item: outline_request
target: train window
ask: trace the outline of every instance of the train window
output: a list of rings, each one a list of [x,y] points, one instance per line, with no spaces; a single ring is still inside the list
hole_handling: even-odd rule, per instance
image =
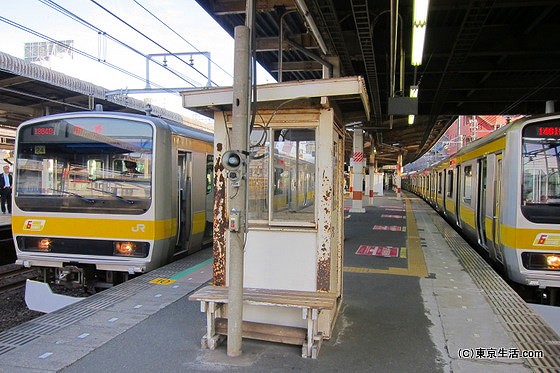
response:
[[[548,130],[543,130],[543,125],[529,125],[523,131],[522,163],[523,167],[521,202],[521,210],[525,217],[532,221],[542,223],[560,223],[560,177],[559,173],[560,163],[560,138]]]
[[[468,204],[472,203],[471,202],[472,196],[472,166],[469,165],[464,167],[463,179],[463,201]]]
[[[148,123],[112,118],[70,118],[33,124],[22,128],[18,136],[18,153],[16,157],[16,172],[15,199],[18,206],[25,211],[60,211],[81,213],[85,211],[103,213],[143,214],[151,204],[151,169],[153,129]],[[125,175],[130,170],[131,175]]]
[[[437,175],[437,193],[440,194],[442,193],[442,177],[443,175],[440,171]]]
[[[272,224],[278,223],[282,224],[290,222],[315,222],[315,213],[314,209],[315,201],[315,129],[303,129],[286,128],[282,129],[257,129],[251,132],[251,148],[253,154],[249,162],[249,220],[266,220]],[[269,154],[273,154],[272,161]]]

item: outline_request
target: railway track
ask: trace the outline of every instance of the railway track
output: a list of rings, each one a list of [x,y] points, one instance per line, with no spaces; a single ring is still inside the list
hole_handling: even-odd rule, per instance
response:
[[[13,240],[12,235],[11,224],[6,224],[4,225],[0,225],[0,269],[2,265],[15,263],[16,258],[15,249]]]
[[[25,268],[19,265],[11,264],[0,266],[0,294],[13,289],[25,286],[26,279],[35,279],[39,273],[34,269]]]

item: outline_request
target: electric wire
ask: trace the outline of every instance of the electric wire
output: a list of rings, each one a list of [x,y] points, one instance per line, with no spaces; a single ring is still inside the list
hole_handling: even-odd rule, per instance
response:
[[[193,69],[201,75],[207,79],[209,78],[203,73],[176,54],[172,52],[168,49],[145,34],[105,7],[97,2],[96,0],[89,0],[93,3],[112,16],[151,42],[161,48],[168,53],[184,63]],[[200,84],[191,82],[188,78],[185,77],[186,81],[190,83],[192,86],[196,87],[197,85],[200,86]],[[170,71],[174,71],[166,66],[164,67]]]
[[[157,16],[143,5],[136,0],[133,0],[136,4],[146,11],[149,14],[153,17],[165,27],[167,28],[177,36],[180,38],[196,51],[200,53],[203,53],[186,39]],[[211,63],[221,70],[227,75],[233,79],[233,75],[231,74],[210,58],[208,58]]]
[[[116,38],[82,18],[51,0],[39,0],[39,1],[64,15],[76,21],[103,36],[108,38],[116,43],[153,62],[163,68],[169,71],[174,75],[194,87],[198,86],[187,78],[169,68],[162,63],[154,59],[129,45]],[[135,77],[139,77],[140,80],[146,83],[146,79],[135,74],[134,75]],[[105,61],[94,56],[94,60],[105,63]],[[177,95],[177,93],[171,90],[167,92]],[[117,69],[122,72],[127,71],[122,68]],[[163,86],[155,84],[159,88],[165,89]],[[116,66],[111,64],[109,65]],[[130,73],[129,75],[134,73]]]
[[[0,16],[0,21],[33,35],[57,45],[62,47],[67,48],[83,56],[92,60],[103,64],[109,67],[125,74],[141,81],[146,82],[145,78],[118,66],[103,60],[86,52],[81,50],[74,47],[70,47],[65,44],[46,35],[22,25],[16,22],[9,20],[2,16]],[[159,88],[166,89],[160,85],[155,85]],[[170,90],[170,93],[176,93],[174,92]]]
[[[42,100],[58,104],[65,106],[76,108],[80,110],[89,110],[89,108],[87,107],[82,106],[70,103],[52,99],[42,96],[32,94],[8,88],[2,87],[0,87],[0,90],[7,92],[13,93],[18,95],[25,96]]]

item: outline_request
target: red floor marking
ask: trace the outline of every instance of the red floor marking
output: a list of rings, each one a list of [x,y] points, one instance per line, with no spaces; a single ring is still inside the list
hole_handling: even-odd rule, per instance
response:
[[[374,225],[372,229],[375,230],[381,230],[398,231],[402,231],[402,227],[400,226],[394,226],[378,225]]]
[[[384,218],[395,218],[399,219],[404,218],[406,217],[402,215],[396,215],[382,214],[381,217]]]
[[[385,257],[398,257],[399,253],[399,248],[395,247],[387,246],[376,246],[360,245],[356,253],[358,255],[376,256]]]

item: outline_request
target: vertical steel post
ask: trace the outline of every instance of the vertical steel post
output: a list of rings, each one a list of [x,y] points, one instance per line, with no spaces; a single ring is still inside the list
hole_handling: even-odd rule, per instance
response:
[[[231,357],[241,356],[243,305],[244,239],[246,232],[246,218],[247,162],[242,165],[242,178],[238,186],[230,186],[231,196],[228,201],[228,207],[230,212],[235,210],[239,212],[239,231],[230,231],[229,253],[228,324],[227,355]],[[232,105],[232,122],[231,149],[243,152],[243,159],[247,161],[246,155],[247,150],[249,118],[250,46],[250,29],[246,26],[236,26],[234,32],[235,36],[233,100]]]
[[[353,154],[351,162],[353,172],[352,206],[349,212],[360,213],[364,213],[363,203],[362,198],[363,198],[364,164],[363,139],[363,129],[356,128],[353,133]]]
[[[396,186],[397,198],[401,199],[401,189],[402,169],[402,161],[403,157],[402,153],[399,153],[398,156],[397,160],[396,179]]]
[[[373,206],[374,193],[375,181],[375,172],[376,172],[374,164],[375,164],[375,152],[373,148],[370,154],[368,165],[369,169],[369,206]]]

